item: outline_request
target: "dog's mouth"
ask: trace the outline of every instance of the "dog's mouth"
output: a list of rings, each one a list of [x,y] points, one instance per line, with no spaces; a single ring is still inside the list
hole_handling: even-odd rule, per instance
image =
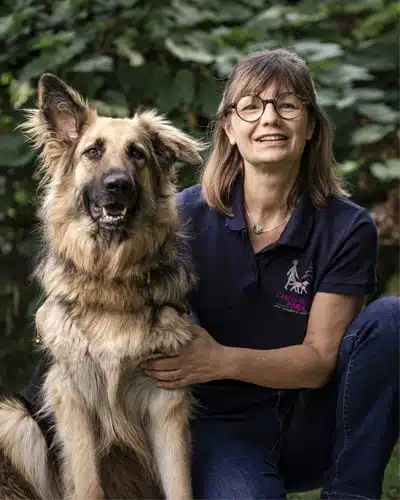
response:
[[[94,220],[103,226],[113,227],[117,227],[125,224],[127,220],[129,211],[129,207],[122,203],[118,202],[105,204],[100,206],[93,202],[89,202],[89,211],[92,218]]]
[[[83,202],[87,213],[100,229],[107,231],[124,231],[129,228],[132,224],[134,216],[138,208],[140,188],[138,183],[132,180],[128,173],[113,170],[107,173],[98,181],[96,181],[87,186],[83,195]]]

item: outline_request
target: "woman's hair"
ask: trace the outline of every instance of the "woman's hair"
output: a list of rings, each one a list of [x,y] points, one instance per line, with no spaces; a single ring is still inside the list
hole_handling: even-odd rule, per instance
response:
[[[242,95],[262,93],[270,83],[277,83],[286,87],[307,100],[309,117],[315,124],[313,136],[306,144],[302,157],[298,178],[288,200],[292,207],[304,191],[308,192],[314,205],[321,208],[325,206],[329,195],[347,195],[336,172],[332,148],[332,135],[328,118],[318,104],[314,85],[306,64],[298,55],[286,49],[274,49],[252,53],[242,59],[231,74],[224,91],[213,128],[213,137],[211,153],[203,171],[201,180],[203,195],[208,204],[224,214],[232,215],[231,204],[232,187],[242,172],[242,159],[236,145],[231,145],[223,127],[224,122],[231,111],[231,107]]]

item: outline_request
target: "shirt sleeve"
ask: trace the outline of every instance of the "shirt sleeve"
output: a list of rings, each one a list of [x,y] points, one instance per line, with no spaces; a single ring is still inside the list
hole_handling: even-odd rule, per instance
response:
[[[336,242],[334,254],[332,256],[326,271],[316,292],[325,292],[347,294],[358,294],[365,295],[374,292],[376,287],[376,266],[378,250],[378,235],[376,226],[372,219],[366,210],[362,210],[350,224],[343,238]]]

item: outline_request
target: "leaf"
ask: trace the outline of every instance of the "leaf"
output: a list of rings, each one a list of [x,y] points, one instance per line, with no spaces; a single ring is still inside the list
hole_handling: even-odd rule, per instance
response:
[[[391,159],[386,161],[386,166],[387,168],[390,173],[391,178],[400,178],[400,160],[398,159]]]
[[[396,30],[391,30],[382,36],[365,41],[359,44],[356,52],[349,54],[348,61],[358,65],[364,67],[368,70],[375,71],[397,71],[398,66],[397,51],[395,49],[398,45],[398,35]]]
[[[385,104],[381,103],[375,104],[366,104],[358,105],[356,109],[362,115],[367,117],[376,122],[389,124],[393,124],[397,122],[399,116],[398,112],[397,112]]]
[[[350,64],[337,63],[334,67],[328,68],[324,70],[318,75],[320,80],[328,87],[336,87],[339,85],[343,87],[356,81],[365,81],[372,80],[373,76],[369,72],[367,68]]]
[[[192,27],[205,21],[217,22],[219,21],[218,17],[215,13],[210,10],[202,8],[203,9],[198,9],[195,5],[187,3],[182,2],[180,3],[176,2],[171,10],[171,13],[181,27]]]
[[[390,125],[368,124],[358,129],[353,133],[352,138],[352,144],[356,145],[365,144],[370,144],[375,143],[379,141],[384,138],[387,134],[394,130],[394,127]]]
[[[358,169],[360,167],[359,166],[358,162],[349,160],[342,163],[338,164],[338,167],[341,173],[344,175],[352,173]]]
[[[120,56],[128,59],[130,66],[135,67],[141,66],[144,62],[144,56],[129,46],[128,42],[122,39],[120,39],[115,42],[117,50],[117,54]]]
[[[346,96],[336,102],[336,107],[341,110],[342,109],[348,108],[352,106],[353,105],[355,101],[354,96],[350,95],[346,95]]]
[[[183,70],[179,70],[172,80],[168,73],[158,71],[158,84],[156,89],[155,104],[163,113],[169,113],[174,110],[179,110],[181,113],[185,107],[193,102],[194,98],[194,74],[190,71],[185,69]]]
[[[175,89],[179,91],[180,97],[180,102],[183,104],[188,104],[192,103],[194,96],[194,77],[192,72],[188,70],[181,70],[177,72],[173,85]]]
[[[63,0],[55,3],[54,6],[51,17],[49,19],[50,24],[56,24],[67,21],[73,13],[73,4],[75,3],[70,0]]]
[[[338,100],[339,99],[337,90],[332,88],[325,87],[321,87],[318,91],[317,98],[319,104],[323,107],[328,106],[335,106]]]
[[[21,188],[20,188],[15,191],[14,198],[15,202],[19,204],[20,205],[28,205],[30,201],[29,194],[25,189]]]
[[[7,16],[4,16],[0,18],[0,38],[5,38],[11,30],[13,28],[14,22],[12,14]]]
[[[65,31],[55,34],[51,33],[47,33],[43,35],[41,35],[39,39],[36,43],[32,45],[32,49],[37,50],[37,49],[42,50],[56,45],[61,43],[70,42],[77,35],[72,31]]]
[[[277,5],[268,8],[256,16],[246,23],[246,27],[255,29],[259,29],[265,31],[271,29],[276,29],[282,26],[286,21],[284,15],[287,10],[287,7],[282,5]]]
[[[35,152],[31,149],[30,149],[22,136],[18,134],[14,134],[10,135],[0,135],[0,167],[22,167],[28,164],[35,156]]]
[[[387,26],[390,30],[391,25],[398,22],[398,18],[400,13],[400,5],[398,2],[394,2],[384,7],[384,6],[368,17],[360,22],[355,30],[355,34],[358,39],[368,39],[379,36],[384,31]]]
[[[208,64],[214,61],[214,56],[203,49],[197,49],[188,43],[183,43],[179,44],[174,42],[171,38],[167,38],[165,42],[165,46],[174,56],[183,61],[191,61],[199,63]]]
[[[381,89],[376,88],[358,87],[356,88],[349,89],[348,94],[354,97],[355,101],[372,101],[383,100],[385,96],[385,92]]]
[[[111,57],[102,55],[104,56],[96,56],[82,61],[72,66],[71,70],[75,72],[87,72],[85,73],[100,71],[105,72],[109,72],[113,70],[113,61]]]
[[[99,114],[105,116],[120,117],[124,117],[128,116],[129,112],[129,108],[127,100],[125,95],[120,92],[109,90],[107,90],[102,94],[100,99],[94,100]]]
[[[383,0],[363,0],[363,2],[348,2],[344,3],[342,8],[345,12],[352,13],[357,13],[365,11],[369,11],[372,9],[379,9],[384,8]]]
[[[199,105],[202,112],[205,116],[213,117],[216,115],[222,89],[223,85],[221,81],[214,79],[208,78],[199,82],[198,88],[199,88],[198,94],[196,97],[196,103]]]
[[[316,40],[313,41],[309,40],[301,41],[294,44],[294,48],[296,52],[297,52],[309,62],[322,61],[328,59],[335,58],[340,56],[344,53],[341,48],[338,44],[334,43],[322,43]]]
[[[367,69],[363,67],[350,64],[343,64],[337,69],[339,69],[337,77],[340,78],[342,83],[347,82],[367,80],[372,80],[373,78]]]
[[[254,14],[252,8],[248,4],[248,0],[246,1],[239,2],[236,0],[224,0],[224,2],[207,2],[209,6],[214,6],[213,15],[213,19],[216,24],[224,23],[228,23],[232,24],[236,23],[240,24],[251,18]],[[203,6],[206,2],[199,1],[199,4]]]
[[[236,65],[239,60],[242,56],[240,52],[234,49],[227,49],[220,55],[216,57],[215,65],[218,73],[221,76],[225,76],[229,75]]]
[[[388,160],[385,164],[381,163],[373,163],[370,167],[371,172],[372,170],[373,175],[382,181],[387,181],[395,179],[400,179],[400,160]]]
[[[70,60],[79,54],[82,53],[85,48],[88,41],[82,38],[79,38],[66,47],[60,47],[50,52],[46,52],[38,57],[30,60],[30,62],[24,66],[19,75],[19,80],[29,80],[38,76],[45,71],[53,71],[62,65],[66,65]]]
[[[23,81],[21,82],[13,80],[10,84],[9,88],[10,96],[10,101],[13,105],[15,109],[18,109],[27,102],[30,97],[34,95],[36,90],[32,87],[28,81]]]

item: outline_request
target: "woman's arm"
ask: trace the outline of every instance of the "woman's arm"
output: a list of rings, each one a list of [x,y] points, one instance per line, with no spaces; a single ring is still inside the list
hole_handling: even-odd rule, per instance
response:
[[[323,386],[329,379],[334,369],[339,346],[346,328],[361,309],[364,298],[359,296],[319,292],[315,295],[310,312],[306,337],[302,344],[271,350],[258,350],[223,346],[219,344],[204,330],[197,325],[193,325],[197,336],[178,356],[147,361],[143,366],[147,374],[159,380],[159,385],[165,388],[176,388],[217,379],[234,379],[272,388],[315,388]]]
[[[341,340],[348,325],[361,309],[363,302],[363,297],[324,293],[317,293],[315,297],[311,308],[306,336],[302,344],[290,346],[274,350],[258,351],[250,349],[227,348],[226,356],[231,378],[274,388],[315,388],[322,387],[329,379],[334,369]]]

